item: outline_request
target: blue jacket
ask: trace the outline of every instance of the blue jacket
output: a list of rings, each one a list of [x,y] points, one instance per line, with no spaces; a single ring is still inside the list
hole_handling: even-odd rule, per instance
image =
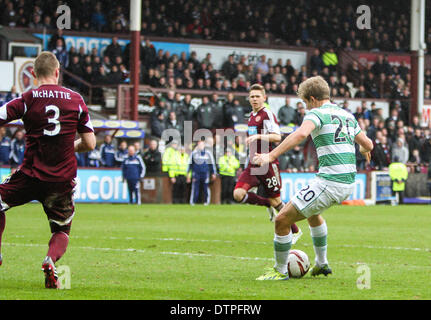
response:
[[[11,140],[9,137],[5,136],[0,142],[0,164],[9,164],[9,158],[11,150]]]
[[[209,151],[205,149],[201,151],[202,150],[195,149],[192,153],[188,167],[187,172],[192,171],[194,175],[205,175],[209,173],[211,175],[217,173],[215,163],[213,156]]]
[[[117,166],[120,167],[121,167],[124,160],[125,159],[128,157],[128,152],[127,148],[123,150],[119,149],[115,152],[115,161]]]
[[[89,152],[88,153],[88,166],[93,167],[100,167],[100,161],[101,155],[100,157],[100,152],[96,147],[95,149]]]
[[[145,177],[146,169],[145,165],[141,157],[136,155],[132,156],[128,156],[128,157],[124,159],[122,166],[122,175],[123,179],[128,180],[134,180],[136,181]]]
[[[108,167],[115,167],[115,150],[112,144],[104,144],[106,143],[102,144],[100,149],[101,157],[101,162],[103,166]]]
[[[80,167],[87,167],[88,165],[88,152],[84,152],[80,153],[75,152],[75,154],[77,161],[77,166]]]
[[[21,165],[23,161],[24,157],[25,147],[25,139],[20,140],[14,139],[13,139],[11,143],[10,163],[13,165]]]

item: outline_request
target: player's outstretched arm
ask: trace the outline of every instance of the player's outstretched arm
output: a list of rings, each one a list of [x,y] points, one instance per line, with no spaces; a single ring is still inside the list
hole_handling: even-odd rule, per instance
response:
[[[246,143],[249,144],[257,140],[268,141],[266,142],[273,143],[271,142],[277,143],[281,141],[281,135],[277,133],[270,133],[268,134],[258,134],[250,136],[246,139]]]
[[[357,134],[354,141],[360,145],[360,150],[359,150],[363,156],[364,156],[368,163],[371,159],[371,155],[370,153],[373,149],[373,144],[372,140],[367,137],[363,131],[361,131],[361,132]]]
[[[92,132],[88,132],[86,133],[80,133],[81,138],[77,140],[74,142],[74,146],[75,152],[86,152],[94,150],[96,146],[96,138],[94,133]]]
[[[275,161],[279,156],[298,145],[306,138],[307,138],[316,127],[314,123],[309,120],[305,120],[299,128],[288,136],[281,144],[274,149],[268,154],[258,154],[254,157],[253,162],[261,166],[268,163]]]

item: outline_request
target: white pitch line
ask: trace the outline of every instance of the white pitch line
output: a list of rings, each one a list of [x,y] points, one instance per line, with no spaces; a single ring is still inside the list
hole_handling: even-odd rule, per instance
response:
[[[174,238],[148,238],[126,237],[102,237],[78,236],[71,236],[70,239],[91,239],[114,240],[125,240],[148,241],[167,241],[190,242],[198,242],[221,243],[226,243],[230,244],[234,243],[249,244],[272,245],[272,242],[256,241],[246,241],[211,239],[196,239]],[[342,244],[335,245],[329,243],[328,246],[335,248],[343,247],[348,248],[361,248],[372,249],[393,250],[418,251],[431,252],[431,248],[400,247],[382,246],[364,245]],[[301,246],[307,247],[311,247],[313,245],[311,244],[299,242]],[[24,236],[16,235],[13,237],[20,238],[24,238]]]
[[[198,253],[178,252],[160,252],[161,254],[168,255],[176,255],[194,257],[215,257],[226,258],[244,260],[254,260],[269,261],[273,261],[273,258],[269,258],[251,257],[231,256],[226,255],[208,254]]]
[[[204,257],[236,259],[240,260],[263,261],[273,261],[273,258],[249,257],[234,256],[202,253],[179,252],[171,251],[163,251],[159,254],[168,255],[194,257]],[[146,253],[150,253],[156,250],[147,250],[132,248],[112,248],[100,247],[78,246],[72,246],[73,249],[91,250],[100,251],[127,252]],[[331,264],[346,265],[360,265],[364,264],[371,265],[375,265],[381,267],[393,267],[393,264],[368,263],[362,262],[355,262],[351,263],[339,261],[333,262],[332,260]],[[9,243],[3,243],[3,245],[11,246],[32,247],[46,247],[46,244],[41,244]],[[431,266],[404,265],[403,265],[400,265],[400,267],[409,268],[417,268],[421,269],[426,268],[431,268]]]

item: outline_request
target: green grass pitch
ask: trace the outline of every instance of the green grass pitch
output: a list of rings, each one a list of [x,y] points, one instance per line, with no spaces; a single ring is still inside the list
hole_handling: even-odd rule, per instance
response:
[[[431,206],[381,206],[361,207],[335,206],[323,214],[328,226],[328,258],[333,271],[333,276],[312,278],[308,273],[304,278],[276,282],[255,280],[267,266],[273,265],[273,224],[268,221],[266,210],[262,207],[238,205],[225,206],[151,205],[77,205],[68,251],[56,266],[67,266],[70,271],[70,290],[48,290],[44,288],[41,263],[47,251],[47,245],[50,235],[48,223],[40,205],[30,204],[8,210],[6,229],[3,236],[3,264],[0,268],[0,299],[155,299],[160,300],[183,299],[206,299],[211,300],[236,299],[431,299]],[[305,251],[314,263],[314,254],[308,227],[304,220],[299,223],[304,235],[294,248]],[[360,290],[357,285],[358,278],[364,275],[360,266],[365,264],[369,269],[370,288]]]

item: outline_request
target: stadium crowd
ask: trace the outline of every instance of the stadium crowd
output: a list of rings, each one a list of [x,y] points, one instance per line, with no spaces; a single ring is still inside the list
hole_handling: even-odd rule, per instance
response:
[[[368,4],[372,13],[372,30],[361,31],[351,27],[356,23],[356,8],[364,3],[359,0],[346,1],[340,0],[333,0],[328,3],[317,0],[284,1],[280,0],[257,1],[253,0],[222,1],[174,0],[144,0],[142,14],[142,34],[153,36],[210,40],[236,41],[267,44],[275,43],[302,46],[326,46],[327,42],[335,43],[337,47],[349,50],[374,50],[403,52],[409,45],[409,22],[410,2],[401,0],[383,1]],[[103,6],[103,1],[79,0],[64,1],[70,8],[72,13],[80,13],[74,15],[72,29],[76,31],[92,32],[127,33],[129,24],[129,2],[116,0],[110,1],[110,6]],[[57,6],[62,3],[54,0],[40,1],[18,0],[0,0],[0,7],[4,8],[1,18],[4,25],[15,27],[46,28],[52,30],[56,28]],[[426,26],[427,33],[426,37],[427,47],[431,48],[431,27],[428,22]],[[427,5],[427,15],[431,9]]]
[[[258,63],[261,69],[248,65],[246,57],[233,61],[228,60],[222,70],[214,70],[210,60],[197,62],[193,57],[177,56],[160,50],[156,52],[149,39],[143,39],[141,51],[142,83],[158,87],[242,91],[246,91],[251,83],[264,83],[268,93],[295,93],[295,84],[300,83],[307,76],[320,74],[330,81],[334,97],[384,98],[401,98],[409,96],[410,76],[405,65],[388,67],[383,55],[374,67],[364,67],[354,62],[345,73],[337,69],[337,51],[342,50],[357,50],[402,52],[409,47],[409,17],[403,2],[371,4],[373,29],[364,31],[353,27],[356,8],[361,1],[351,1],[347,4],[342,1],[332,1],[328,6],[316,1],[297,1],[281,5],[280,1],[273,0],[263,3],[256,1],[199,2],[195,0],[167,0],[143,1],[142,34],[149,37],[153,36],[251,42],[267,44],[274,43],[303,46],[311,46],[317,48],[311,59],[311,64],[296,71],[287,61],[262,61]],[[92,84],[116,84],[129,81],[129,48],[121,49],[115,38],[104,54],[99,56],[96,49],[88,53],[81,48],[73,48],[67,53],[63,36],[53,36],[48,47],[70,71]],[[128,32],[129,5],[114,0],[110,6],[103,6],[100,1],[93,6],[89,0],[67,1],[72,12],[80,12],[79,18],[74,16],[72,30],[79,31],[111,32],[118,34]],[[2,20],[4,25],[47,29],[54,33],[57,1],[0,0],[6,9],[3,13]],[[431,70],[427,70],[428,82],[425,92],[425,98],[431,98]],[[425,37],[431,48],[431,31]],[[84,94],[88,88],[83,87]]]
[[[158,0],[154,1],[144,0],[140,57],[141,83],[157,88],[169,89],[168,93],[160,96],[151,114],[151,140],[147,146],[141,146],[139,141],[134,143],[138,155],[142,157],[147,168],[147,174],[159,174],[163,171],[163,157],[159,150],[160,137],[164,129],[172,128],[184,132],[184,121],[192,121],[194,129],[232,128],[239,123],[245,123],[250,109],[235,95],[240,92],[247,92],[252,83],[262,84],[268,94],[296,94],[299,83],[311,76],[320,75],[330,84],[332,98],[390,99],[390,117],[383,119],[382,110],[368,100],[355,110],[350,110],[347,99],[342,107],[354,113],[361,127],[375,143],[370,169],[386,169],[395,158],[410,165],[412,171],[425,173],[431,160],[431,136],[429,128],[420,128],[418,116],[410,118],[409,112],[410,84],[410,70],[406,64],[390,65],[386,53],[380,53],[375,64],[364,66],[354,61],[343,71],[338,65],[339,51],[362,50],[376,52],[405,52],[409,45],[409,16],[402,0],[371,5],[373,16],[371,30],[362,31],[351,27],[355,22],[352,18],[360,1],[333,1],[327,6],[315,0],[288,2],[273,0],[264,2],[243,0],[233,1]],[[91,84],[104,85],[128,83],[130,47],[121,48],[116,35],[102,53],[95,48],[87,53],[83,47],[67,49],[62,31],[55,29],[54,19],[58,1],[32,1],[20,0],[16,1],[0,0],[5,9],[2,14],[2,24],[14,27],[44,28],[53,33],[48,46],[66,70]],[[184,52],[179,55],[156,49],[150,38],[155,37],[185,38],[315,47],[308,64],[295,69],[289,60],[272,60],[263,55],[256,64],[249,63],[248,57],[228,56],[219,70],[215,69],[209,52],[204,60],[198,60],[195,51],[188,56]],[[110,32],[120,35],[128,32],[128,4],[113,0],[110,6],[103,6],[100,1],[94,5],[88,0],[66,1],[73,12],[80,12],[79,18],[74,17],[72,29],[76,31]],[[107,136],[95,151],[77,156],[79,166],[100,167],[119,167],[127,155],[128,143]],[[291,172],[316,170],[318,160],[309,140],[280,158],[280,169]],[[276,115],[281,126],[299,126],[305,114],[304,104],[292,106],[287,98],[285,104]],[[10,132],[2,132],[2,164],[15,164],[16,153],[11,143],[20,136],[16,131],[10,141]],[[192,103],[193,96],[189,94],[181,95],[177,89],[206,90],[214,93],[202,98],[202,103],[195,107]],[[244,141],[239,138],[229,148],[242,164],[246,155]],[[85,95],[89,89],[67,73],[64,78],[65,84],[76,88]],[[425,99],[431,99],[431,69],[425,71]],[[368,169],[361,154],[357,152],[358,170]],[[17,94],[12,91],[8,96],[0,96],[0,102],[10,101]],[[216,137],[206,145],[219,153]],[[431,47],[431,27],[427,25],[426,43]],[[95,90],[94,95],[102,101],[102,91]],[[221,99],[221,92],[228,93],[225,99]]]
[[[211,60],[211,52],[200,62],[196,56],[196,52],[192,52],[188,58],[184,51],[180,56],[161,49],[156,50],[149,38],[142,36],[140,61],[141,61],[140,83],[158,88],[222,91],[247,92],[251,84],[258,83],[263,85],[269,94],[295,94],[298,85],[308,77],[318,75],[323,76],[331,86],[331,93],[333,97],[353,98],[371,98],[408,99],[410,95],[410,70],[404,62],[400,66],[390,64],[387,55],[379,55],[377,60],[374,64],[364,67],[355,61],[344,71],[339,68],[337,54],[332,46],[321,49],[316,49],[310,59],[310,63],[297,69],[293,67],[290,58],[283,62],[281,58],[276,61],[263,55],[256,64],[249,63],[248,56],[242,56],[236,59],[233,55],[228,56],[219,70],[215,69]],[[51,38],[50,47],[66,70],[79,77],[91,84],[104,85],[129,83],[129,55],[130,49],[128,44],[124,49],[119,45],[117,36],[112,38],[112,43],[108,45],[102,54],[98,54],[97,49],[93,48],[92,52],[85,52],[84,47],[77,48],[71,47],[69,51],[64,48],[64,38],[61,33]],[[425,99],[431,98],[431,70],[427,70],[426,76]],[[78,88],[85,93],[88,89],[72,78],[66,77],[67,84]]]
[[[358,121],[361,127],[374,142],[375,146],[372,156],[371,169],[385,170],[396,157],[402,162],[410,165],[415,172],[424,172],[431,161],[431,129],[420,126],[418,117],[414,116],[410,125],[406,120],[405,110],[400,103],[394,104],[398,107],[392,109],[389,118],[383,118],[381,108],[376,107],[376,104],[365,101],[355,110],[350,110],[346,100],[342,107],[353,113]],[[216,94],[210,97],[203,96],[201,105],[196,108],[191,104],[192,95],[188,94],[182,99],[181,94],[169,90],[166,99],[161,99],[159,104],[154,108],[151,117],[151,142],[146,146],[142,146],[140,142],[133,142],[137,152],[143,159],[147,167],[147,173],[160,174],[162,170],[162,157],[157,148],[163,129],[176,129],[184,133],[183,121],[192,121],[194,127],[213,130],[217,128],[231,128],[240,123],[244,123],[251,108],[242,106],[233,93],[229,93],[225,102],[221,102]],[[123,160],[127,153],[128,144],[125,140],[113,142],[111,136],[106,135],[102,144],[92,152],[77,155],[78,166],[99,167],[120,167]],[[292,172],[301,171],[314,171],[317,166],[317,161],[309,140],[301,146],[285,154],[280,160],[280,169]],[[22,160],[24,145],[22,130],[13,130],[2,128],[0,132],[1,141],[0,146],[1,164],[17,166]],[[305,107],[300,101],[294,106],[290,105],[290,100],[286,97],[286,103],[278,111],[276,115],[281,126],[299,126],[305,114]],[[246,152],[245,142],[238,136],[230,148],[241,163],[245,163]],[[224,154],[218,149],[218,143],[217,139],[207,141],[207,147],[214,149],[214,154],[219,155]],[[358,151],[357,156],[358,170],[366,170],[365,161]],[[0,100],[8,101],[13,95],[9,92],[7,100],[0,95]]]

